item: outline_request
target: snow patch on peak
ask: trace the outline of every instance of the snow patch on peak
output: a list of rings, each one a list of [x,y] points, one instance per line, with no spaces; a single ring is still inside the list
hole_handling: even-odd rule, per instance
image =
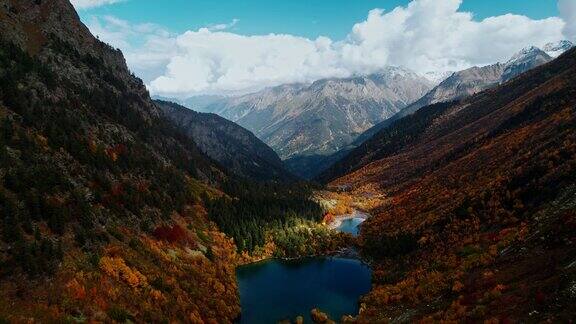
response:
[[[388,66],[378,73],[375,74],[378,74],[390,76],[399,76],[403,77],[407,76],[411,76],[415,75],[415,72],[407,68],[399,66]]]
[[[548,55],[554,58],[555,58],[574,47],[573,43],[567,40],[563,40],[558,42],[553,43],[549,43],[544,46],[543,49]]]
[[[430,81],[434,84],[439,84],[454,74],[454,71],[431,71],[424,73],[422,76]]]
[[[508,64],[516,62],[523,61],[534,58],[535,57],[539,55],[547,55],[546,53],[539,48],[535,46],[531,46],[523,49],[514,55],[508,62]]]

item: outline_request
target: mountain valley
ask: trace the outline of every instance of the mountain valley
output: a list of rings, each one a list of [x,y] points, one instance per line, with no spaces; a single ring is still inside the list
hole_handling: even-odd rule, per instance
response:
[[[343,78],[324,78],[308,83],[291,83],[233,97],[209,94],[183,99],[160,97],[152,82],[143,81],[131,71],[135,53],[129,48],[117,49],[100,40],[102,30],[127,43],[133,38],[156,49],[150,53],[139,53],[147,65],[164,54],[155,51],[171,33],[154,24],[131,25],[112,16],[89,18],[95,12],[134,7],[134,1],[103,3],[62,0],[0,0],[0,323],[360,323],[570,323],[576,313],[576,50],[569,40],[524,49],[505,62],[453,72],[417,73],[401,67],[365,68],[369,73]],[[229,24],[209,25],[171,39],[180,46],[187,44],[202,55],[210,53],[209,43],[186,43],[191,36],[216,37],[226,44],[244,37],[263,47],[266,37],[277,37],[284,43],[302,41],[313,50],[352,48],[359,37],[327,45],[324,38],[308,42],[289,35],[235,36],[237,18]],[[369,21],[354,26],[354,32],[368,32],[367,25],[387,15],[399,19],[421,5],[438,5],[434,2],[415,0],[404,9],[370,12]],[[189,77],[207,71],[197,59]],[[347,65],[360,62],[361,54],[351,51]],[[234,63],[217,54],[221,70]],[[401,43],[409,47],[415,41],[407,31]],[[388,58],[374,48],[372,60]],[[180,69],[177,59],[165,69]],[[545,23],[562,23],[561,17],[552,18]],[[265,57],[268,65],[278,53]],[[105,29],[108,22],[120,29]],[[210,75],[214,83],[223,75]],[[459,20],[469,16],[458,11]]]
[[[239,124],[252,132],[276,151],[281,159],[289,161],[287,167],[298,175],[302,175],[302,169],[289,160],[294,159],[333,154],[347,147],[357,136],[381,121],[390,117],[419,98],[432,88],[432,83],[425,78],[405,69],[390,67],[380,73],[362,77],[320,80],[308,85],[302,84],[284,85],[239,97],[234,97],[211,104],[200,109],[215,113]]]

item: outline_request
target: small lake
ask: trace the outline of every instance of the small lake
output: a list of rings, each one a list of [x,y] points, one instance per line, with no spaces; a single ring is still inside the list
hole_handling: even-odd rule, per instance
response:
[[[329,227],[334,229],[338,231],[351,234],[354,236],[358,236],[360,231],[360,225],[370,216],[367,214],[356,210],[352,213],[338,217]]]
[[[358,260],[329,257],[315,257],[288,261],[274,259],[240,267],[236,271],[240,291],[242,312],[240,323],[245,324],[276,323],[281,320],[288,319],[293,320],[300,315],[304,317],[306,323],[311,323],[310,312],[313,308],[318,308],[325,312],[334,320],[339,321],[343,315],[355,315],[358,311],[358,302],[360,297],[369,292],[371,285],[371,271],[369,267]]]
[[[352,234],[354,236],[358,236],[359,234],[360,229],[359,225],[365,221],[365,219],[363,218],[349,218],[341,221],[341,223],[336,229],[341,232],[346,233]]]

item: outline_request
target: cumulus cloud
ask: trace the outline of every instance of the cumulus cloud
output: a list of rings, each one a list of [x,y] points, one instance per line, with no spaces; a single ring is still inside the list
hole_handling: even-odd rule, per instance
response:
[[[93,8],[106,5],[114,4],[125,0],[71,0],[72,5],[78,10],[87,9]]]
[[[478,21],[474,19],[473,14],[459,11],[462,0],[414,0],[404,7],[398,7],[389,12],[379,9],[370,10],[366,20],[354,25],[348,36],[343,40],[335,41],[325,37],[311,39],[289,35],[272,34],[257,36],[244,36],[227,31],[230,24],[217,25],[164,38],[165,48],[160,50],[148,42],[155,37],[146,36],[147,42],[135,50],[133,46],[126,52],[131,66],[140,66],[148,60],[148,75],[144,78],[151,92],[167,96],[184,97],[204,93],[246,92],[284,83],[308,82],[327,77],[341,77],[375,72],[389,65],[404,66],[420,73],[432,71],[452,71],[506,60],[521,48],[533,45],[540,46],[563,38],[562,33],[569,29],[562,19],[555,17],[539,20],[534,20],[524,16],[508,14]],[[125,51],[124,45],[111,32],[110,37]],[[154,48],[156,55],[144,54],[145,58],[130,53],[146,53]],[[574,7],[567,6],[566,13]]]
[[[304,82],[324,77],[348,75],[348,71],[336,64],[339,60],[330,40],[324,37],[314,41],[305,38],[286,35],[245,36],[224,32],[213,32],[207,29],[201,29],[197,31],[189,31],[177,37],[176,41],[180,54],[171,58],[165,74],[152,81],[149,87],[154,92],[166,95],[193,94],[199,92],[234,92],[254,90],[270,85],[294,82]]]
[[[389,12],[377,9],[371,11],[366,21],[356,24],[343,48],[346,61],[353,59],[355,64],[363,64],[369,69],[377,69],[381,64],[402,65],[420,72],[428,70],[443,71],[464,69],[472,65],[483,65],[505,60],[521,48],[532,45],[541,46],[548,42],[561,40],[563,23],[558,17],[541,20],[533,20],[527,17],[509,14],[476,21],[471,13],[458,11],[462,0],[415,0],[406,7],[399,7]]]
[[[576,41],[576,0],[559,0],[558,6],[559,8],[561,18],[565,21],[566,24],[564,30],[564,34],[567,39],[572,41]]]

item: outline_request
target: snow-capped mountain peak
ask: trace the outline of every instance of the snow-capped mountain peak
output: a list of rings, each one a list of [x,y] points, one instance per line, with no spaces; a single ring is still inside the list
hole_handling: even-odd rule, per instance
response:
[[[567,40],[563,40],[558,42],[553,43],[549,43],[544,46],[543,49],[548,55],[554,58],[558,57],[559,56],[573,47],[575,47],[573,43]]]
[[[506,64],[509,65],[523,62],[532,60],[536,57],[541,56],[548,56],[548,54],[539,48],[535,46],[530,46],[521,50],[513,56],[512,57]]]
[[[434,84],[439,84],[443,81],[450,77],[454,72],[455,71],[430,71],[425,73],[424,72],[423,76]]]

